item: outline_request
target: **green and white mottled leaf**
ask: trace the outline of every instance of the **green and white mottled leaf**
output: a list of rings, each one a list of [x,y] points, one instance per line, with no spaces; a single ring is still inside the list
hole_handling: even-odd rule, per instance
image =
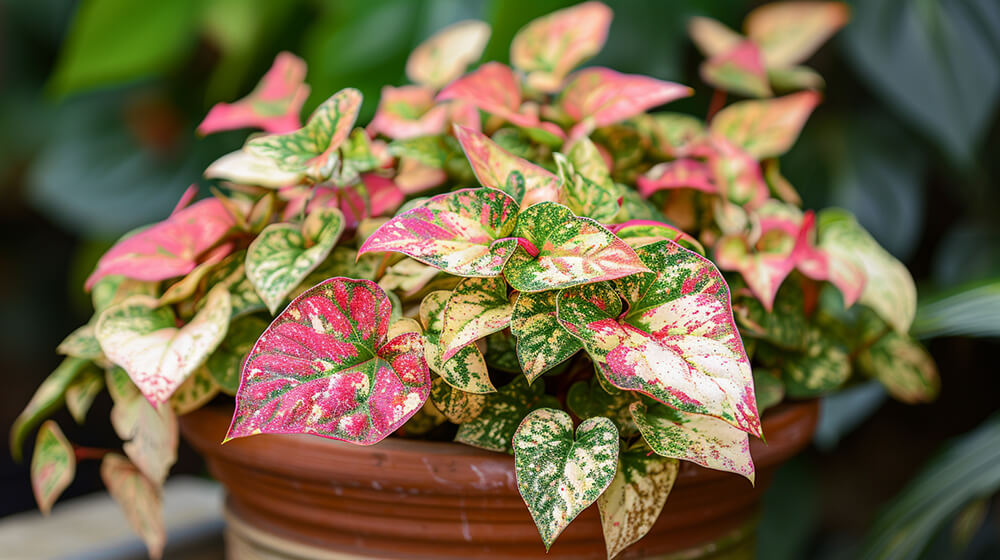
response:
[[[208,166],[203,174],[205,178],[226,180],[239,184],[245,184],[271,188],[278,188],[297,183],[303,179],[303,173],[284,169],[274,159],[243,150],[237,150],[221,157]]]
[[[529,385],[524,377],[517,377],[513,381],[486,397],[486,403],[481,413],[474,419],[460,425],[454,441],[475,447],[498,452],[510,452],[514,433],[523,418],[532,409],[548,405],[548,400],[544,394],[544,384],[541,379]]]
[[[602,223],[610,223],[619,212],[623,188],[613,181],[604,159],[592,141],[587,137],[582,137],[574,142],[569,148],[565,157],[559,154],[554,155],[558,166],[563,187],[563,198],[565,203],[576,215],[589,217]]]
[[[810,326],[807,332],[804,350],[800,353],[788,353],[782,368],[782,375],[787,395],[793,398],[806,398],[818,396],[834,390],[844,384],[850,376],[851,372],[850,358],[847,349],[841,344],[818,328]]]
[[[613,421],[622,437],[626,438],[636,435],[638,431],[629,411],[629,405],[638,400],[638,395],[633,392],[623,391],[611,386],[605,386],[600,377],[596,376],[588,381],[578,381],[569,388],[566,398],[566,404],[570,411],[581,419],[599,416],[607,417]]]
[[[441,354],[441,360],[446,362],[463,347],[492,333],[502,330],[510,324],[513,305],[507,293],[507,284],[501,276],[490,278],[467,278],[461,281],[452,292],[444,309],[439,345]]]
[[[60,408],[64,403],[64,396],[70,384],[78,378],[86,369],[96,367],[88,360],[71,357],[66,357],[60,364],[40,385],[25,408],[15,420],[10,430],[10,451],[15,460],[20,461],[22,457],[24,440],[29,432],[45,418]]]
[[[557,203],[543,202],[530,207],[520,213],[515,231],[516,236],[527,240],[538,253],[532,256],[524,247],[519,247],[503,269],[508,282],[519,292],[537,292],[614,279],[648,270],[633,249],[603,226],[589,218],[575,216],[570,209]]]
[[[862,349],[857,355],[856,362],[858,369],[870,377],[877,379],[895,399],[909,404],[926,403],[935,399],[940,389],[940,380],[937,368],[932,357],[920,344],[908,336],[893,332],[888,332],[874,343]]]
[[[408,297],[418,293],[441,272],[438,269],[411,258],[404,258],[397,263],[386,268],[385,272],[378,283],[383,289],[397,291]]]
[[[690,461],[708,468],[740,474],[754,483],[755,469],[750,452],[748,434],[719,419],[708,416],[685,413],[657,403],[635,402],[628,408],[645,441],[657,455]]]
[[[178,328],[173,312],[167,307],[158,307],[157,299],[147,296],[134,296],[104,311],[96,323],[96,335],[107,358],[127,371],[129,375],[149,401],[155,406],[167,401],[177,387],[206,360],[224,338],[229,324],[231,309],[229,291],[217,286],[208,293],[205,306],[183,327]]]
[[[654,455],[650,456],[643,449],[621,453],[615,477],[598,500],[608,559],[613,558],[626,548],[646,535],[653,526],[664,506],[679,472],[679,461]]]
[[[248,248],[246,262],[246,275],[271,313],[275,314],[290,293],[329,255],[344,229],[344,216],[338,208],[318,208],[309,215],[300,227],[288,223],[273,224],[265,228]]]
[[[619,434],[613,422],[607,418],[597,417],[584,420],[577,429],[574,437],[573,422],[569,414],[557,409],[541,408],[530,413],[519,425],[513,437],[516,473],[519,491],[527,506],[548,550],[559,535],[579,513],[595,502],[611,483],[616,473],[619,453]]]
[[[256,316],[245,316],[233,320],[229,327],[225,337],[216,349],[208,358],[205,363],[205,367],[220,390],[229,395],[235,395],[240,383],[240,372],[243,360],[268,325],[268,321]]]
[[[87,368],[66,388],[65,399],[67,408],[74,419],[79,425],[84,423],[87,413],[94,400],[104,387],[104,375],[96,368]]]
[[[426,360],[430,369],[439,375],[450,385],[459,390],[476,394],[491,393],[497,391],[490,380],[484,357],[476,344],[466,344],[451,358],[442,364],[440,357],[440,338],[444,322],[444,312],[451,295],[450,291],[440,290],[431,292],[424,297],[419,310],[420,321],[424,329],[425,342],[424,347]]]
[[[171,467],[175,463],[178,443],[178,427],[176,417],[169,404],[164,403],[155,408],[147,401],[121,368],[111,368],[107,374],[107,384],[114,403],[111,413],[111,423],[119,437],[125,441],[123,448],[129,458],[149,480],[158,486],[162,486]]]
[[[170,405],[178,415],[184,415],[200,408],[212,400],[220,391],[208,369],[203,366],[190,375],[186,381],[175,391],[170,400]]]
[[[62,355],[69,356],[86,360],[97,360],[104,356],[99,344],[94,334],[94,328],[92,322],[78,328],[71,333],[61,342],[57,348],[57,352]]]
[[[124,457],[115,453],[110,453],[104,456],[100,470],[102,479],[109,493],[121,508],[130,526],[142,539],[146,545],[150,558],[156,560],[161,558],[166,539],[166,531],[162,511],[162,497],[160,488],[148,480],[137,467]]]
[[[230,293],[231,315],[234,319],[241,316],[267,309],[250,280],[246,277],[245,270],[246,250],[241,250],[229,256],[216,266],[206,277],[206,290],[210,291],[214,286],[223,285]],[[201,309],[204,305],[206,299],[200,299],[196,305],[196,309]]]
[[[42,513],[47,515],[58,498],[73,480],[76,469],[76,461],[73,447],[55,422],[48,419],[40,428],[37,436],[30,469],[32,486],[36,501]]]
[[[559,325],[557,317],[557,290],[533,293],[520,293],[515,303],[511,319],[511,331],[517,339],[516,349],[518,361],[529,383],[546,371],[570,358],[583,347],[579,340]]]
[[[430,399],[446,418],[453,423],[460,424],[472,421],[482,412],[486,404],[487,397],[481,394],[470,393],[456,389],[437,376],[432,382]]]

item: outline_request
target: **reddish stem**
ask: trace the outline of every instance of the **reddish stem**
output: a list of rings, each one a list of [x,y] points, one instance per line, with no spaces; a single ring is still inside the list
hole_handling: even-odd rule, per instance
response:
[[[101,460],[104,456],[113,450],[108,449],[79,446],[74,445],[74,455],[77,461],[90,459],[97,460]]]
[[[711,100],[706,118],[706,121],[711,121],[715,114],[722,109],[725,103],[727,96],[726,92],[720,89],[715,89]]]

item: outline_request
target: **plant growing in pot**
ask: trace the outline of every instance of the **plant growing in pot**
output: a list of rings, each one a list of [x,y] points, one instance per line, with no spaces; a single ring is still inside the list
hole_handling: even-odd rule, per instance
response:
[[[748,16],[746,38],[709,20],[692,21],[692,36],[708,57],[701,76],[717,88],[707,124],[692,115],[648,111],[693,93],[687,86],[601,68],[572,69],[601,50],[613,15],[604,4],[589,2],[532,21],[513,40],[510,66],[490,61],[465,74],[488,40],[489,27],[475,20],[454,24],[416,48],[406,66],[412,85],[384,88],[375,117],[367,128],[355,128],[362,95],[352,88],[336,92],[302,124],[298,117],[308,92],[303,61],[284,52],[248,98],[212,108],[200,132],[252,127],[264,130],[207,169],[213,196],[196,202],[192,187],[165,221],[125,236],[102,257],[86,285],[93,295],[95,317],[59,345],[65,361],[44,383],[12,429],[14,455],[31,429],[64,402],[79,422],[105,385],[115,402],[110,421],[124,441],[123,453],[72,446],[51,420],[40,427],[32,461],[33,485],[44,512],[72,479],[77,460],[100,459],[103,479],[154,557],[162,552],[161,486],[176,456],[179,414],[187,435],[229,489],[233,524],[260,533],[273,521],[275,539],[245,536],[232,546],[264,548],[302,528],[296,555],[327,546],[354,554],[418,554],[438,537],[450,544],[428,557],[526,553],[516,540],[533,521],[542,542],[527,554],[544,554],[576,517],[591,525],[554,545],[553,557],[615,556],[650,534],[625,555],[672,552],[729,536],[746,545],[744,526],[760,492],[751,486],[763,456],[768,470],[807,443],[817,407],[811,399],[761,419],[759,413],[784,399],[810,399],[864,376],[876,377],[895,396],[910,403],[933,398],[938,385],[930,357],[906,334],[916,301],[910,274],[842,210],[802,211],[794,188],[781,176],[776,158],[789,149],[819,99],[820,77],[799,63],[847,20],[844,6],[834,3],[764,5]],[[709,529],[687,538],[694,509],[669,514],[671,494],[679,506],[697,508],[714,484],[739,516],[724,521],[705,513]],[[213,401],[224,402],[235,395],[235,411],[227,430]],[[367,522],[380,516],[412,520],[414,530]],[[518,492],[530,516],[503,509]],[[724,106],[726,90],[751,98]],[[435,534],[440,526],[456,528],[446,539]]]

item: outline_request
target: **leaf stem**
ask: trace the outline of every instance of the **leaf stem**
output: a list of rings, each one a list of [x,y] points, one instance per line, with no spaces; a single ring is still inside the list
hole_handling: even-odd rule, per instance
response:
[[[723,108],[727,97],[726,91],[716,88],[713,92],[713,94],[706,117],[706,121],[711,121],[715,114]]]

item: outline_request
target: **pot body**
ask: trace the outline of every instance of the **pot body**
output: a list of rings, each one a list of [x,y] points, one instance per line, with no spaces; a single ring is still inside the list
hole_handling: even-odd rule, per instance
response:
[[[594,504],[575,519],[547,553],[516,486],[513,457],[452,443],[390,438],[368,447],[304,435],[262,435],[238,439],[220,446],[230,422],[229,410],[207,407],[180,418],[184,437],[206,458],[209,469],[227,490],[227,547],[231,559],[484,558],[606,559],[598,508]],[[656,524],[644,538],[621,554],[618,558],[728,558],[752,556],[758,504],[777,467],[809,444],[818,416],[818,401],[780,405],[766,414],[762,424],[768,444],[752,439],[751,448],[757,471],[755,487],[742,477],[683,462],[674,487]]]

